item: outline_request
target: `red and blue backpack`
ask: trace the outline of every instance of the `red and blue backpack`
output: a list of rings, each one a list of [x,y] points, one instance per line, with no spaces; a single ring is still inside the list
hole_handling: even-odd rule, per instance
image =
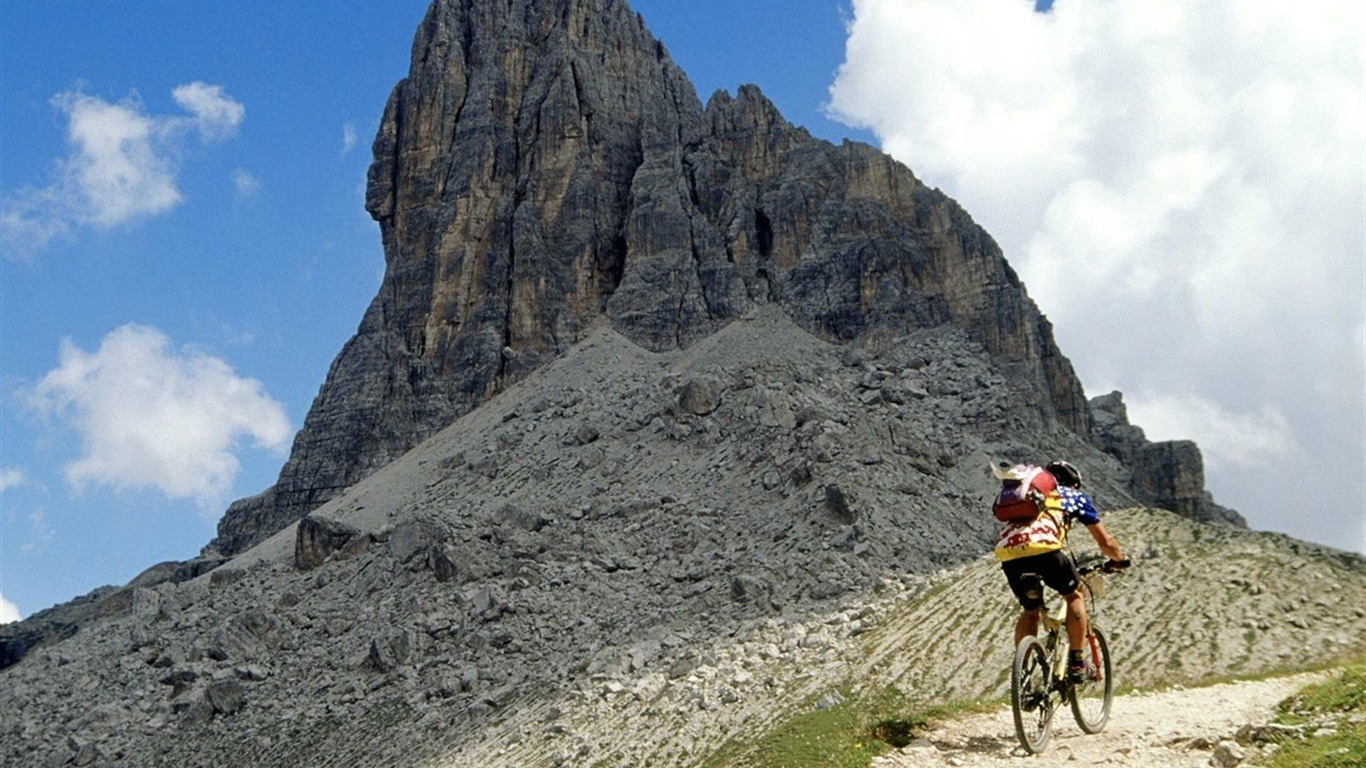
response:
[[[1044,509],[1046,499],[1057,490],[1055,477],[1042,468],[1030,465],[1016,465],[1008,467],[993,467],[993,472],[1002,483],[1000,492],[993,504],[993,517],[1002,522],[1019,522],[1034,520]]]

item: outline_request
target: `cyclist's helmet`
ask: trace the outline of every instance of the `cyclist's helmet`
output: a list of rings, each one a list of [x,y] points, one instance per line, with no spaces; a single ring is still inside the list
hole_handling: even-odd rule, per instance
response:
[[[1057,481],[1059,485],[1072,488],[1079,488],[1083,485],[1079,470],[1071,464],[1064,461],[1054,461],[1045,466],[1045,470],[1052,474]]]

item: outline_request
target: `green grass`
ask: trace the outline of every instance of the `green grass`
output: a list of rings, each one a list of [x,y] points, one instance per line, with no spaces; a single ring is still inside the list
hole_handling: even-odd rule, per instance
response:
[[[731,741],[704,763],[704,768],[725,768],[735,765],[751,766],[755,768],[807,768],[811,766],[828,766],[832,768],[864,768],[872,758],[886,751],[887,743],[876,740],[865,725],[878,711],[893,709],[900,694],[890,688],[866,700],[851,698],[846,691],[840,704],[824,709],[814,709],[814,703],[808,703],[802,710],[755,739],[745,742]]]
[[[1359,768],[1366,764],[1366,725],[1357,724],[1328,736],[1316,736],[1300,741],[1287,742],[1266,762],[1257,764],[1272,768]]]
[[[1262,764],[1270,768],[1355,768],[1366,764],[1366,656],[1350,664],[1329,680],[1310,686],[1281,703],[1277,722],[1286,725],[1327,725],[1321,728],[1312,729],[1306,739],[1286,742]]]
[[[890,748],[904,746],[937,721],[957,715],[990,710],[1000,706],[1000,702],[966,702],[913,710],[900,692],[890,686],[861,698],[842,691],[843,700],[835,706],[818,710],[811,704],[757,738],[743,742],[731,741],[704,763],[704,768],[729,768],[734,765],[749,768],[865,768],[874,757],[886,753]]]

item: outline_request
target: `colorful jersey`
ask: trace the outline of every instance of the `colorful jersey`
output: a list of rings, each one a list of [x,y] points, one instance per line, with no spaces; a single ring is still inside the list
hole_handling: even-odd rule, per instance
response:
[[[1101,522],[1096,508],[1088,496],[1082,492],[1071,488],[1061,487],[1045,499],[1045,510],[1032,520],[1013,522],[1003,526],[995,546],[995,556],[1000,562],[1062,549],[1070,525],[1074,521],[1090,526]]]

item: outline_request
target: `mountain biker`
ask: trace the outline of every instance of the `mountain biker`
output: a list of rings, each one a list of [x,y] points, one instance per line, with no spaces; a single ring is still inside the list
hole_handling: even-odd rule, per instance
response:
[[[1061,594],[1066,604],[1065,624],[1069,642],[1068,677],[1071,682],[1080,682],[1088,671],[1082,650],[1085,642],[1086,608],[1080,589],[1080,576],[1073,560],[1064,549],[1066,536],[1073,520],[1084,525],[1104,555],[1109,558],[1107,569],[1118,570],[1129,565],[1117,541],[1104,527],[1090,497],[1080,490],[1082,484],[1080,472],[1068,462],[1055,461],[1042,468],[1056,480],[1056,486],[1044,500],[1043,508],[1034,519],[1006,523],[998,538],[995,551],[1011,589],[1023,609],[1015,628],[1015,643],[1037,632],[1044,600],[1043,589],[1044,584]],[[993,467],[993,471],[1001,480],[1022,480],[1038,469],[1027,465]]]

